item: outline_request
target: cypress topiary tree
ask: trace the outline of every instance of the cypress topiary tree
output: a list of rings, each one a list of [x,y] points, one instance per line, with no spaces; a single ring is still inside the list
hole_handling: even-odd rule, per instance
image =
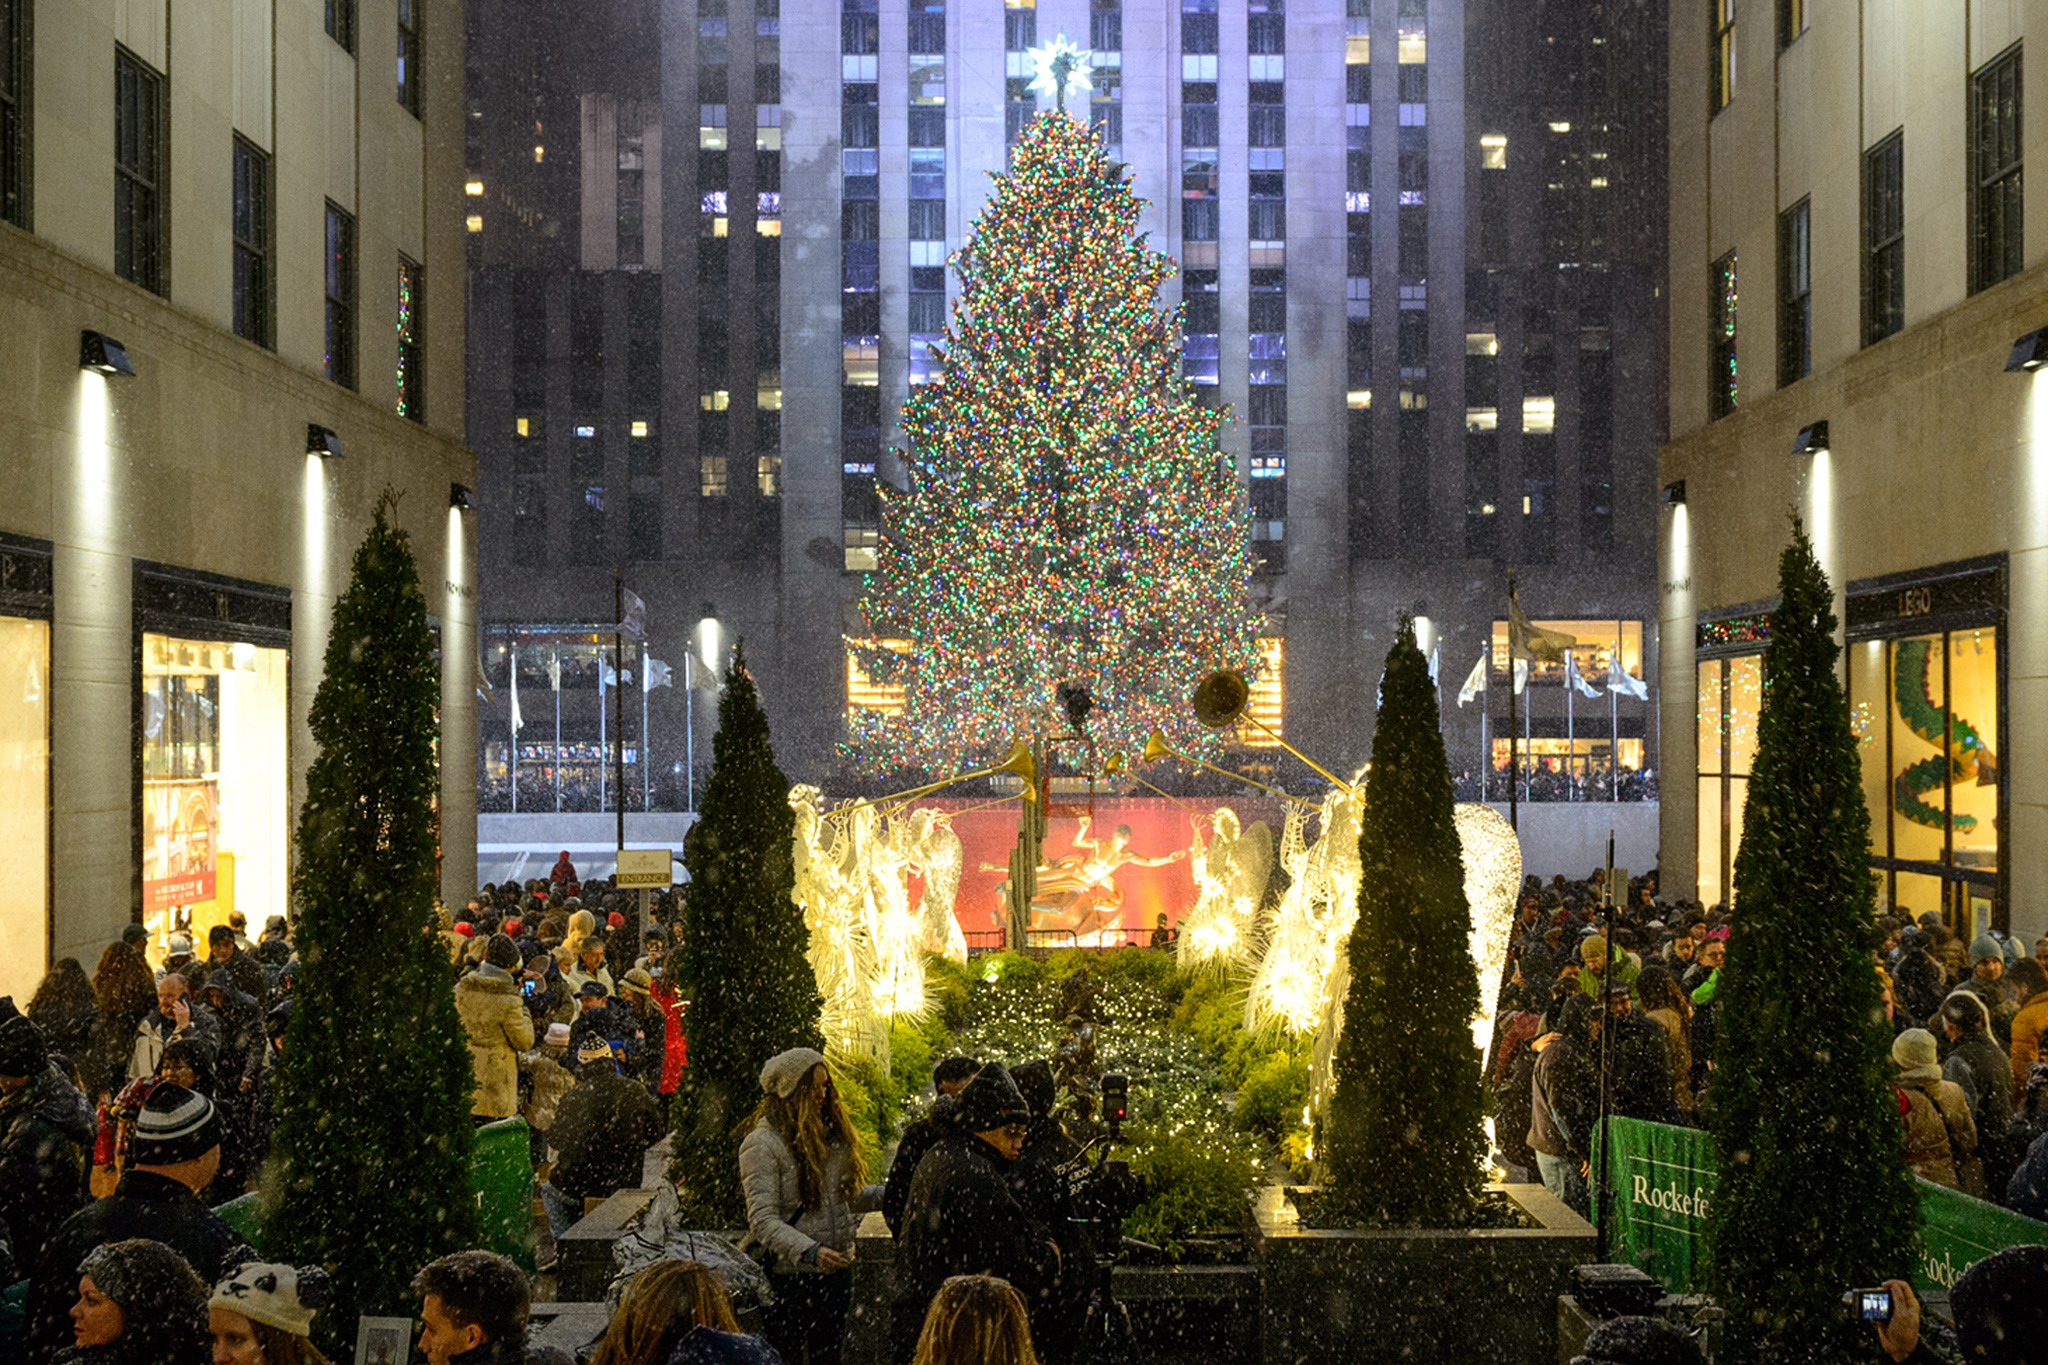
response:
[[[319,752],[309,770],[292,883],[299,969],[278,1077],[277,1124],[267,1185],[263,1248],[269,1259],[324,1266],[336,1279],[336,1303],[320,1315],[321,1335],[334,1346],[352,1339],[358,1314],[410,1315],[409,1280],[421,1264],[474,1243],[477,1209],[466,1171],[472,1140],[470,1055],[454,1004],[448,956],[435,924],[438,671],[415,561],[406,534],[390,523],[396,499],[387,491],[355,556],[351,585],[335,605],[322,676],[309,721]]]
[[[1483,1182],[1484,1137],[1480,1058],[1472,1043],[1471,1022],[1479,1003],[1452,789],[1434,690],[1410,620],[1403,619],[1386,662],[1362,817],[1359,914],[1347,946],[1349,985],[1333,1066],[1335,1088],[1322,1139],[1334,1213],[1369,1222],[1413,1226],[1458,1226],[1470,1222]]]
[[[1780,603],[1772,613],[1763,664],[1763,697],[1734,882],[1730,945],[1718,986],[1715,1070],[1708,1097],[1720,1177],[1708,1218],[1709,1284],[1725,1309],[1730,1359],[1820,1362],[1869,1359],[1871,1331],[1844,1312],[1843,1290],[1908,1274],[1917,1238],[1918,1199],[1905,1163],[1879,981],[1873,969],[1874,889],[1869,866],[1869,816],[1861,791],[1859,756],[1840,682],[1831,589],[1796,518],[1792,542],[1780,559]]]
[[[737,1164],[740,1125],[760,1098],[759,1069],[774,1054],[800,1044],[823,1050],[822,1003],[807,956],[808,930],[793,898],[795,817],[789,802],[790,784],[775,762],[765,715],[741,650],[737,650],[721,697],[713,763],[705,788],[700,817],[685,850],[690,879],[678,966],[683,979],[697,983],[684,1023],[690,1059],[675,1107],[672,1176],[680,1182],[683,1208],[698,1224],[716,1227],[734,1225],[744,1216]]]

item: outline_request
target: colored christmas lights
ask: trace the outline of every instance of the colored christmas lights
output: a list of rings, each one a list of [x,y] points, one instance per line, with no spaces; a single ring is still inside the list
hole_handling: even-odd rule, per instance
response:
[[[1210,669],[1256,670],[1248,513],[1235,469],[1216,444],[1223,413],[1200,404],[1181,378],[1181,317],[1156,302],[1174,263],[1147,247],[1137,228],[1141,204],[1092,131],[1057,110],[1029,123],[955,264],[964,286],[942,348],[942,382],[924,387],[904,408],[906,491],[885,486],[878,568],[866,578],[867,637],[909,641],[908,651],[857,648],[859,665],[876,682],[905,688],[901,716],[855,713],[844,753],[858,768],[950,770],[1001,753],[1015,736],[1062,729],[1054,692],[1063,681],[1087,685],[1097,703],[1089,728],[1104,750],[1138,751],[1156,727],[1183,750],[1212,751],[1216,742],[1189,716],[1188,695]]]

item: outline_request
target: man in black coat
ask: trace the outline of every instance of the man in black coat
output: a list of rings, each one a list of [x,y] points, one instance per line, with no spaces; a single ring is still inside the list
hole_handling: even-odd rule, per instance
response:
[[[1006,1172],[1013,1193],[1031,1218],[1050,1232],[1060,1253],[1061,1271],[1047,1293],[1030,1305],[1031,1333],[1042,1365],[1064,1365],[1079,1340],[1096,1280],[1095,1257],[1086,1226],[1076,1221],[1075,1199],[1064,1169],[1085,1155],[1082,1145],[1069,1136],[1054,1113],[1057,1086],[1049,1062],[1034,1059],[1012,1068],[1012,1078],[1032,1113],[1029,1129],[1019,1155]]]
[[[261,964],[238,944],[233,929],[226,925],[217,925],[209,933],[209,961],[205,971],[201,972],[195,967],[187,976],[196,981],[203,976],[210,981],[211,973],[224,970],[230,974],[238,990],[253,1000],[264,999],[266,985]]]
[[[138,1120],[129,1148],[133,1164],[110,1196],[87,1206],[62,1223],[46,1244],[30,1288],[28,1311],[28,1360],[45,1363],[71,1341],[69,1310],[77,1297],[79,1263],[97,1246],[138,1237],[153,1239],[180,1253],[203,1282],[215,1283],[230,1269],[255,1254],[232,1228],[196,1196],[212,1182],[220,1160],[220,1119],[211,1102],[200,1094],[166,1082],[153,1089]]]
[[[932,1070],[936,1098],[927,1116],[912,1123],[903,1132],[886,1179],[881,1211],[893,1236],[899,1236],[917,1166],[925,1154],[950,1130],[950,1116],[959,1093],[982,1067],[979,1061],[961,1055],[942,1059]]]
[[[581,1215],[586,1198],[606,1198],[619,1190],[640,1187],[646,1153],[662,1132],[660,1114],[645,1086],[620,1074],[607,1041],[592,1035],[584,1042],[576,1084],[558,1101],[553,1125],[547,1131],[548,1142],[559,1154],[541,1191],[553,1234],[560,1238]]]
[[[1634,1012],[1627,984],[1616,980],[1608,986],[1608,1080],[1609,1110],[1612,1115],[1675,1125],[1683,1123],[1677,1108],[1667,1037],[1662,1027]]]
[[[52,1231],[77,1210],[85,1194],[83,1174],[95,1129],[93,1104],[49,1061],[45,1042],[36,1025],[21,1015],[11,1015],[0,1022],[0,1234],[14,1249],[17,1277],[34,1272],[42,1245]]]
[[[958,1274],[991,1274],[1007,1280],[1030,1305],[1038,1304],[1054,1288],[1060,1269],[1060,1254],[1051,1234],[1021,1207],[1004,1177],[1028,1135],[1031,1113],[1008,1074],[998,1063],[985,1066],[958,1096],[951,1131],[922,1158],[916,1171],[892,1270],[892,1348],[897,1365],[911,1362],[927,1310],[945,1279]]]

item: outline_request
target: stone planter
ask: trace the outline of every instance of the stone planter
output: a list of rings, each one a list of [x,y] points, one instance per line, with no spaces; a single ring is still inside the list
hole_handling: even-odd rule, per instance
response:
[[[1489,1185],[1507,1196],[1534,1220],[1536,1227],[1508,1229],[1347,1231],[1302,1228],[1282,1186],[1263,1187],[1256,1205],[1253,1257],[1260,1281],[1260,1353],[1265,1362],[1471,1361],[1499,1365],[1548,1365],[1556,1359],[1557,1305],[1573,1266],[1593,1260],[1595,1230],[1539,1185]]]

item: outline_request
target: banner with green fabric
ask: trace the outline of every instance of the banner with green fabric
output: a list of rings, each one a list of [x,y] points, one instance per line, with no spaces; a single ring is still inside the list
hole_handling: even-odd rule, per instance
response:
[[[1595,1184],[1596,1219],[1604,1187],[1618,1194],[1610,1216],[1610,1259],[1636,1264],[1674,1293],[1695,1292],[1703,1282],[1705,1222],[1718,1176],[1711,1136],[1704,1131],[1618,1117],[1609,1121],[1605,1181]],[[2048,1244],[2048,1225],[1942,1186],[1920,1180],[1923,1258],[1911,1279],[1917,1291],[1948,1290],[1968,1266],[2002,1248],[2020,1244]]]

